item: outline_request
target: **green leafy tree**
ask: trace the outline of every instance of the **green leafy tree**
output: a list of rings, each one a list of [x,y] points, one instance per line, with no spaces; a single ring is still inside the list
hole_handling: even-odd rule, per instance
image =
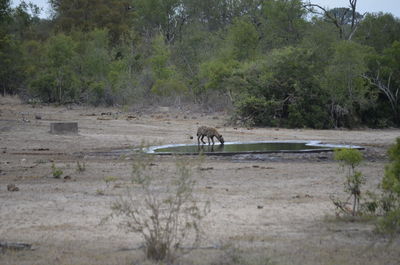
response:
[[[33,39],[38,37],[38,26],[41,22],[39,16],[41,11],[39,7],[31,3],[26,3],[25,1],[21,1],[19,5],[12,10],[12,24],[10,25],[10,29],[16,39],[21,41],[28,39]]]
[[[136,15],[134,11],[134,8],[129,0],[78,0],[74,1],[66,0],[49,0],[55,14],[53,19],[57,30],[65,33],[69,33],[75,30],[80,30],[86,32],[92,31],[97,28],[109,30],[110,38],[113,44],[118,43],[122,37],[131,35],[131,30],[134,25]]]
[[[387,13],[368,13],[362,21],[357,31],[356,32],[354,40],[360,43],[374,48],[378,53],[382,53],[384,49],[388,48],[392,45],[394,41],[399,40],[400,32],[400,20],[391,14]]]
[[[171,53],[169,45],[165,43],[163,35],[159,35],[154,38],[152,45],[152,54],[149,60],[149,65],[152,72],[153,78],[153,82],[151,88],[151,92],[162,97],[175,96],[180,99],[181,95],[187,92],[187,88],[176,70],[174,66],[171,62]]]
[[[11,4],[11,0],[0,0],[0,21],[3,23],[10,19]],[[2,25],[3,27],[3,24]]]
[[[112,57],[110,54],[108,46],[108,30],[102,29],[97,29],[84,34],[80,32],[74,33],[74,37],[76,44],[76,53],[75,57],[71,62],[75,72],[80,74],[79,75],[81,89],[80,93],[87,96],[88,101],[94,105],[105,104],[113,104],[113,94],[110,89],[110,84],[108,76],[112,62]]]
[[[205,0],[201,1],[191,0],[183,0],[183,8],[186,19],[193,23],[199,23],[205,26],[209,32],[215,32],[226,27],[228,25],[232,24],[235,18],[239,18],[241,16],[252,14],[259,12],[260,1],[258,0],[233,1],[227,0]]]
[[[182,29],[182,37],[177,40],[171,48],[171,58],[179,71],[184,75],[184,77],[194,83],[199,70],[199,66],[205,61],[209,60],[215,56],[219,51],[222,41],[216,34],[208,31],[205,26],[198,22],[194,22],[191,24],[186,24]]]
[[[72,38],[63,34],[58,34],[49,39],[46,43],[44,58],[39,64],[40,69],[34,78],[31,80],[30,85],[34,95],[42,96],[46,95],[46,98],[41,98],[48,102],[53,102],[64,103],[74,101],[79,97],[80,90],[78,88],[79,82],[74,65],[74,60],[76,56],[76,44]]]
[[[183,13],[183,8],[181,0],[137,0],[135,4],[134,8],[136,8],[139,15],[140,13],[140,17],[138,21],[138,26],[140,31],[150,33],[154,32],[155,34],[162,33],[165,41],[169,42],[173,42],[180,33],[182,26],[185,21],[185,17]]]
[[[214,97],[223,96],[229,98],[230,101],[233,101],[233,88],[229,85],[234,72],[239,66],[239,62],[235,60],[227,60],[217,59],[202,63],[200,67],[198,78],[200,80],[200,84],[195,92],[197,97],[199,101],[204,102],[208,102],[210,97]]]
[[[380,117],[383,119],[391,119],[395,125],[400,125],[400,96],[399,92],[400,86],[400,41],[394,41],[391,47],[384,49],[383,54],[376,56],[371,55],[370,64],[370,72],[363,75],[363,76],[373,87],[377,89],[380,95],[380,106],[384,109],[389,109],[385,111],[385,117]]]
[[[260,27],[263,33],[261,42],[263,43],[263,48],[267,50],[284,46],[297,44],[302,38],[307,27],[305,17],[307,13],[303,6],[302,0],[268,0],[267,1],[263,1],[261,6],[263,14],[263,20],[260,21]]]
[[[374,97],[370,93],[369,87],[362,76],[367,70],[367,55],[371,52],[370,48],[361,45],[350,41],[342,41],[336,43],[333,57],[330,63],[325,70],[324,76],[321,79],[321,87],[329,94],[329,103],[330,119],[333,127],[345,126],[346,127],[360,123],[360,111],[366,108],[369,104],[374,102]]]
[[[231,46],[233,56],[236,60],[240,61],[248,59],[254,59],[255,55],[256,55],[259,37],[258,33],[254,25],[245,19],[236,19],[233,24],[229,29],[228,36],[228,40]]]
[[[325,108],[326,102],[326,96],[324,91],[319,88],[317,80],[314,77],[318,64],[314,63],[312,51],[302,48],[289,47],[272,51],[266,59],[250,63],[240,69],[235,76],[242,81],[237,83],[235,104],[237,107],[237,115],[239,119],[243,119],[255,125],[268,126],[275,125],[293,127],[303,127],[324,128],[328,126],[326,123],[327,117]]]
[[[13,39],[12,35],[8,34],[0,34],[0,62],[1,60],[0,69],[0,88],[3,95],[8,94],[17,94],[20,85],[23,81],[24,77],[24,58],[23,58],[19,42]]]
[[[1,0],[0,3],[0,69],[0,89],[2,94],[5,95],[6,93],[15,94],[17,93],[19,87],[23,81],[24,77],[24,59],[22,55],[21,49],[21,45],[19,41],[15,39],[14,32],[12,32],[11,27],[13,24],[13,11],[11,7],[11,2],[8,0]]]

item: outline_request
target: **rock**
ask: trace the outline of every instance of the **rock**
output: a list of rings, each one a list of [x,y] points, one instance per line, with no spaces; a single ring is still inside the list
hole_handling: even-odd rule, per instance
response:
[[[157,110],[159,112],[169,113],[170,112],[170,108],[168,107],[158,107]]]
[[[42,119],[42,116],[38,114],[35,114],[35,119],[40,120]]]
[[[32,246],[31,244],[23,243],[14,243],[0,242],[0,251],[3,252],[6,250],[16,251],[23,250],[32,250]]]
[[[19,191],[19,188],[14,184],[8,184],[7,186],[7,190],[11,192]]]
[[[215,168],[211,167],[203,167],[198,170],[205,171],[212,170]]]

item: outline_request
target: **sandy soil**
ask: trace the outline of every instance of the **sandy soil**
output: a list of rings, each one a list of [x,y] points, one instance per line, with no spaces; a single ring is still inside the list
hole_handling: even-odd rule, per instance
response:
[[[160,144],[181,143],[194,143],[196,128],[200,125],[216,126],[227,141],[278,140],[315,140],[336,144],[354,144],[364,146],[366,160],[360,168],[367,178],[365,189],[376,190],[387,162],[386,151],[400,134],[398,129],[376,130],[293,130],[269,128],[235,128],[224,125],[227,117],[222,113],[204,114],[164,107],[144,112],[137,111],[123,112],[119,109],[104,108],[33,106],[20,103],[17,98],[3,97],[0,101],[0,242],[20,242],[32,244],[33,251],[6,251],[0,255],[0,264],[146,264],[140,245],[143,241],[139,235],[120,230],[115,219],[101,225],[101,220],[111,213],[110,204],[125,192],[124,185],[130,183],[133,155],[117,156],[111,151],[137,147],[143,142]],[[329,195],[346,198],[343,188],[344,176],[330,153],[307,155],[280,155],[274,154],[258,156],[206,157],[200,175],[196,174],[196,194],[200,201],[211,201],[211,211],[204,221],[205,237],[200,248],[178,260],[182,264],[254,264],[400,264],[399,240],[390,241],[374,234],[374,225],[369,221],[350,222],[337,219]],[[50,123],[56,121],[78,121],[80,132],[76,135],[57,135],[49,133]],[[162,176],[166,181],[172,177],[176,157],[156,156],[154,169],[165,172]],[[61,178],[53,178],[52,163],[63,171]],[[7,184],[15,184],[20,191],[11,192],[7,190]],[[83,172],[77,172],[77,161],[86,165]],[[106,185],[105,179],[112,176],[115,181]],[[241,261],[236,261],[239,254]]]

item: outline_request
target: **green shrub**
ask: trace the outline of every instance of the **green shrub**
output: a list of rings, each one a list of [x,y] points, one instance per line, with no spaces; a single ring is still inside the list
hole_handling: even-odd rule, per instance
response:
[[[356,170],[356,167],[362,162],[363,158],[362,154],[359,150],[355,149],[349,149],[345,148],[343,149],[336,149],[334,152],[334,159],[340,162],[342,168],[346,171],[345,191],[350,194],[349,198],[344,203],[339,200],[333,200],[333,202],[337,208],[347,213],[349,212],[346,207],[347,202],[351,197],[353,198],[351,214],[354,216],[358,214],[360,209],[361,185],[365,183],[365,178],[361,172]]]
[[[281,102],[273,100],[266,100],[265,98],[252,96],[245,96],[236,104],[237,110],[237,119],[241,120],[241,122],[247,125],[266,126],[277,126],[279,122],[276,118],[282,106]]]
[[[384,176],[381,183],[381,186],[384,192],[381,201],[382,207],[385,213],[384,216],[379,225],[380,230],[384,232],[392,233],[396,233],[400,232],[400,138],[397,138],[395,143],[388,151],[390,162],[386,167]]]
[[[52,163],[52,174],[54,178],[60,178],[63,173],[63,171],[59,168],[56,167],[54,163]]]

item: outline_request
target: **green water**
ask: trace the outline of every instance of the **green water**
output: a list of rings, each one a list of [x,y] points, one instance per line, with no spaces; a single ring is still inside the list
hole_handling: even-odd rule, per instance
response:
[[[330,149],[324,146],[317,146],[307,145],[307,143],[278,142],[269,142],[265,143],[261,142],[262,143],[236,143],[221,145],[217,144],[213,146],[211,145],[182,145],[178,146],[162,147],[154,149],[154,153],[186,154],[196,154],[201,152],[205,153],[226,154],[230,154],[235,153],[239,154],[244,153],[262,153],[285,152],[302,152],[322,150]]]

